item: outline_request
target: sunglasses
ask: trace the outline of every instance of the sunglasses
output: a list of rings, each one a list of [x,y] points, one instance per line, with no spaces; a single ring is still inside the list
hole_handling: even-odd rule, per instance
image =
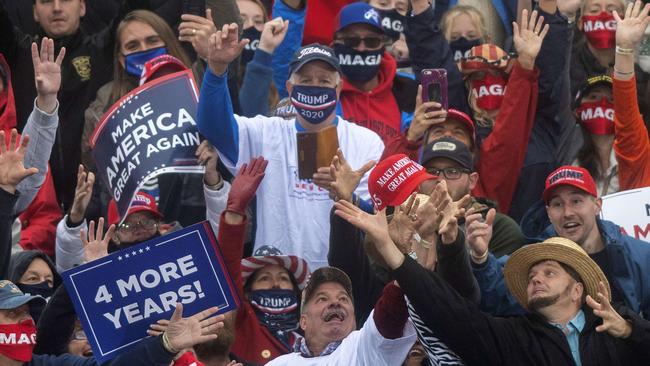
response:
[[[379,36],[357,37],[359,36],[346,36],[344,37],[339,37],[335,40],[340,41],[347,47],[354,48],[359,47],[362,42],[364,43],[367,48],[373,49],[381,47],[385,41],[385,37]]]

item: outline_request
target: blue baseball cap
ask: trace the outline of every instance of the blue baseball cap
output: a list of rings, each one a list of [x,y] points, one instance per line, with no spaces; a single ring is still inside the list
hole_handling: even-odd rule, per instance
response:
[[[6,280],[2,280],[0,283],[0,310],[5,310],[14,309],[19,307],[27,303],[34,302],[39,302],[43,305],[45,305],[45,299],[40,296],[35,296],[25,295],[15,284],[10,281]]]
[[[350,25],[355,24],[367,24],[376,28],[380,33],[384,33],[381,23],[381,16],[378,11],[366,3],[362,2],[355,2],[344,7],[340,10],[338,18],[339,22],[336,31],[337,32]]]
[[[313,43],[302,47],[295,52],[292,59],[289,64],[289,75],[291,75],[309,62],[318,60],[326,63],[339,73],[341,72],[339,61],[334,52],[331,48],[315,43]]]

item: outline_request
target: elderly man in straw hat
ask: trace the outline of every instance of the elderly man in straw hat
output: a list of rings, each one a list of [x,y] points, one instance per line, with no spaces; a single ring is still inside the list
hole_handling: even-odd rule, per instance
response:
[[[568,239],[553,237],[543,242],[521,248],[512,254],[504,270],[507,285],[514,296],[530,313],[520,317],[498,318],[482,312],[472,303],[461,296],[438,274],[429,272],[408,256],[401,253],[392,240],[387,229],[385,209],[373,216],[346,201],[338,201],[335,213],[371,236],[378,251],[392,271],[393,275],[425,324],[436,332],[437,336],[469,365],[641,365],[650,360],[650,323],[624,307],[615,310],[610,303],[610,290],[608,281],[599,267],[580,246]],[[462,250],[465,236],[458,228],[457,220],[451,219],[439,228],[441,244]],[[444,202],[437,208],[444,211]]]

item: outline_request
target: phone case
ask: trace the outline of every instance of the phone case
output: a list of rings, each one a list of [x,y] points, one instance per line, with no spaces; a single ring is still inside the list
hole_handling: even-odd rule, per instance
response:
[[[422,97],[423,101],[436,101],[442,105],[442,109],[447,110],[448,108],[448,95],[447,72],[445,69],[423,69],[421,73]]]
[[[337,131],[336,126],[332,125],[325,128],[317,132],[297,132],[297,139],[299,179],[311,179],[318,168],[329,166],[339,147]]]
[[[182,3],[182,14],[189,14],[196,15],[201,17],[205,17],[206,9],[206,4],[205,0],[183,0]]]

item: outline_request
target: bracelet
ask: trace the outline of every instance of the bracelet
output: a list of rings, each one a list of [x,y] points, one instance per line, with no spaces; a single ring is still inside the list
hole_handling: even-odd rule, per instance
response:
[[[426,249],[430,249],[433,245],[434,244],[424,239],[423,239],[417,232],[413,234],[413,238],[417,241],[419,245]]]
[[[162,336],[163,347],[169,352],[175,354],[176,354],[180,351],[175,350],[171,344],[171,343],[169,340],[168,335],[165,331]]]
[[[628,48],[624,48],[617,46],[616,45],[615,51],[616,53],[624,55],[634,55],[635,51],[636,50]]]
[[[622,75],[631,75],[635,73],[634,69],[633,71],[625,72],[620,71],[614,67],[614,71],[619,74]]]
[[[482,255],[478,256],[476,256],[474,250],[470,250],[470,255],[475,261],[476,262],[483,261],[489,254],[489,250],[486,250]]]
[[[216,191],[220,190],[224,185],[224,181],[219,174],[219,180],[216,184],[212,185],[210,185],[204,182],[207,188],[211,190]]]

